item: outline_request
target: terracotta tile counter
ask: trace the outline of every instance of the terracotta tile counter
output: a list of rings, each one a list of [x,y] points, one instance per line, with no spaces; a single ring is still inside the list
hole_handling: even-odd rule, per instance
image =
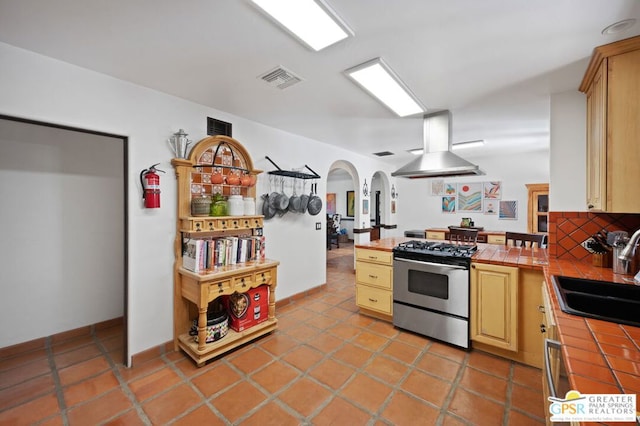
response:
[[[561,311],[551,280],[551,276],[558,275],[579,278],[584,278],[630,284],[622,279],[633,277],[614,274],[611,268],[596,267],[588,263],[548,258],[546,249],[517,248],[488,244],[478,244],[478,251],[473,257],[474,262],[496,264],[526,268],[543,269],[547,290],[550,296],[571,387],[585,393],[640,394],[640,327],[629,326],[567,314]],[[388,251],[401,242],[416,238],[388,238],[355,247],[375,249]]]

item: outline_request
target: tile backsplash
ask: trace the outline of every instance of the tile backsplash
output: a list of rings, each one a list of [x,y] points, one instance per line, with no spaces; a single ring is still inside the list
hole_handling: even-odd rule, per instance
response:
[[[589,237],[604,229],[608,231],[627,231],[631,236],[635,230],[640,229],[640,214],[595,213],[589,212],[549,212],[549,228],[548,243],[549,255],[560,259],[584,261],[591,262],[591,254],[580,244]]]

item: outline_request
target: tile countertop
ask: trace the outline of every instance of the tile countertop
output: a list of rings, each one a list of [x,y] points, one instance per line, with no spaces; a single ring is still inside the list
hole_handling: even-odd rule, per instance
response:
[[[478,251],[473,257],[473,262],[478,262],[543,270],[547,289],[550,296],[571,388],[585,394],[618,393],[640,394],[640,327],[624,325],[567,314],[561,311],[556,295],[551,283],[551,276],[556,275],[626,283],[623,279],[632,277],[614,274],[611,268],[595,267],[588,263],[548,258],[546,249],[537,249],[519,248],[488,244],[478,244]],[[386,238],[355,247],[389,251],[401,242],[417,239],[405,237],[401,238]]]

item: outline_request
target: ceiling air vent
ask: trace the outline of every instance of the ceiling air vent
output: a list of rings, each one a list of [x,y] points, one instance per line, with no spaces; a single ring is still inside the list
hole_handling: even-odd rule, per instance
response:
[[[273,87],[276,87],[282,90],[302,81],[304,80],[290,71],[286,69],[279,65],[278,67],[264,74],[259,77]]]
[[[372,154],[378,156],[380,157],[394,155],[394,153],[387,151],[381,151],[383,152],[377,152]]]
[[[207,135],[222,135],[232,137],[232,123],[230,123],[219,120],[209,117],[207,117]]]

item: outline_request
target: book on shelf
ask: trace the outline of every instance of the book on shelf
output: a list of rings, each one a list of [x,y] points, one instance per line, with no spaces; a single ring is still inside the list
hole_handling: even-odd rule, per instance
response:
[[[188,238],[185,244],[182,259],[182,263],[184,268],[194,272],[200,272],[204,270],[204,250],[206,246],[206,240]]]
[[[224,236],[226,237],[208,238],[186,238],[183,245],[184,249],[183,253],[182,266],[188,270],[199,273],[219,267],[252,261],[265,259],[265,236]]]

